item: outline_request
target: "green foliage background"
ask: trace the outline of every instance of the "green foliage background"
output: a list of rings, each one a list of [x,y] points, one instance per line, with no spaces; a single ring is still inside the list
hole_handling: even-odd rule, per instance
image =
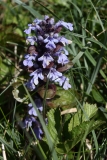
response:
[[[70,160],[79,160],[80,158],[84,160],[94,159],[99,160],[106,158],[107,154],[107,129],[106,125],[107,121],[107,96],[106,92],[107,88],[107,9],[107,4],[106,0],[64,0],[43,0],[39,1],[35,0],[0,0],[0,144],[1,142],[0,151],[0,158],[5,160],[2,149],[5,148],[5,155],[8,160],[14,159],[15,160],[24,159],[29,160],[34,158],[37,159],[63,160],[61,159]],[[57,88],[56,96],[52,99],[50,105],[45,107],[47,108],[48,125],[46,126],[41,115],[38,113],[45,135],[41,142],[37,141],[35,136],[30,138],[26,130],[22,131],[19,125],[25,112],[24,108],[29,100],[34,104],[32,97],[24,87],[23,84],[26,80],[28,75],[19,69],[19,62],[23,59],[23,55],[26,53],[27,47],[25,40],[26,36],[23,31],[27,28],[28,23],[30,23],[36,18],[42,18],[45,14],[55,18],[56,22],[61,19],[67,22],[73,23],[74,27],[73,32],[67,31],[62,32],[68,39],[72,40],[72,44],[66,47],[69,52],[69,57],[73,64],[73,67],[64,73],[70,78],[72,89],[65,91],[61,88]],[[78,112],[61,115],[62,110],[76,108]]]

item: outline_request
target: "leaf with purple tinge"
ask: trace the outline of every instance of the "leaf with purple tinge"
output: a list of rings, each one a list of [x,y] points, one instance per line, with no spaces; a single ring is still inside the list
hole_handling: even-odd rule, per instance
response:
[[[61,87],[57,87],[56,95],[55,95],[53,99],[49,100],[47,100],[47,105],[52,108],[61,107],[63,107],[63,109],[71,108],[75,106],[77,104],[76,99],[78,96],[78,94],[75,90],[71,89],[67,90],[63,90]]]
[[[72,64],[74,63],[70,62],[68,63],[63,66],[60,65],[57,69],[57,71],[62,72],[63,72],[69,69],[74,65]]]
[[[43,86],[38,89],[38,94],[42,97],[40,98],[44,98],[46,93],[46,99],[51,99],[55,96],[56,92],[56,85],[52,84],[51,83],[48,87],[47,91],[46,88]]]

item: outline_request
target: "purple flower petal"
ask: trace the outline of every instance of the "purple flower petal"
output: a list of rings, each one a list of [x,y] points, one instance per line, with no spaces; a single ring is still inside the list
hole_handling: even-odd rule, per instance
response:
[[[32,80],[29,81],[25,83],[27,84],[25,84],[28,90],[31,91],[32,91],[36,88],[33,82],[32,81]]]
[[[43,68],[46,68],[50,63],[51,62],[55,60],[50,56],[50,54],[49,53],[45,53],[42,57],[38,58],[38,61],[43,61]]]
[[[32,108],[30,107],[33,107],[32,103],[30,103],[29,102],[28,107]]]
[[[67,77],[66,79],[63,86],[64,89],[67,90],[72,87],[71,86],[69,83],[69,79]]]
[[[72,23],[68,23],[63,21],[58,21],[55,25],[55,29],[61,26],[62,26],[70,30],[71,32],[73,29],[73,24]]]
[[[31,25],[33,24],[28,24],[28,26],[29,28],[23,31],[27,34],[30,34],[31,32],[31,30],[35,30],[36,29],[35,26]]]
[[[40,98],[36,98],[35,100],[35,104],[38,110],[40,110],[42,113],[43,109],[43,105],[42,102]],[[37,116],[36,110],[35,109],[32,104],[33,103],[29,103],[28,106],[29,109],[28,112],[29,115]]]
[[[31,36],[27,37],[26,41],[30,43],[31,45],[35,45],[34,44],[37,40],[38,39],[34,36]]]
[[[35,124],[34,122],[34,126],[33,130],[37,138],[37,139],[41,140],[43,138],[41,136],[43,135],[43,131],[42,131],[40,123],[36,120]]]
[[[42,139],[41,134],[42,136],[43,132],[40,127],[34,127],[33,130],[37,138],[37,139],[41,140]]]
[[[32,29],[30,30],[35,30],[35,26],[32,24],[28,24],[28,26]]]
[[[34,84],[37,85],[38,85],[39,81],[38,82],[38,77],[33,77],[33,79],[32,79]]]
[[[46,49],[47,48],[51,50],[55,49],[56,48],[56,44],[55,46],[54,42],[50,42],[52,41],[48,42],[46,45]]]
[[[29,58],[29,54],[26,54],[24,58],[28,59]]]
[[[39,24],[43,21],[41,20],[36,18],[33,22],[36,24]]]
[[[38,39],[39,42],[40,40],[42,42],[44,40],[42,36],[38,36],[37,40]]]
[[[64,37],[58,37],[58,41],[62,43],[64,46],[69,44],[73,42],[72,41],[67,39]]]
[[[39,82],[38,79],[39,77],[42,81],[44,79],[44,75],[42,73],[42,69],[40,67],[39,69],[35,69],[37,70],[33,72],[29,75],[32,76],[33,76],[32,81],[36,86]]]
[[[34,107],[33,106],[30,110],[29,108],[28,114],[30,115],[37,116],[37,115],[36,111]]]
[[[32,67],[33,66],[33,62],[29,60],[24,60],[23,62],[24,66]]]
[[[67,50],[64,48],[63,48],[65,55],[68,55],[69,54]]]
[[[35,60],[36,57],[32,55],[30,55],[28,59],[28,60],[32,61],[30,60]]]
[[[24,31],[26,34],[30,34],[31,32],[31,28],[27,28],[29,29],[25,29]]]
[[[50,16],[46,15],[44,16],[44,20],[46,20],[50,18],[48,17]]]
[[[62,76],[62,73],[58,72],[55,68],[51,68],[49,74],[48,72],[47,78],[48,78],[54,81],[56,79],[61,76]]]
[[[59,34],[58,36],[58,33],[56,33],[52,36],[55,38],[58,38]],[[58,43],[58,39],[57,42],[55,43]]]
[[[72,87],[71,86],[69,83],[69,79],[64,76],[62,76],[58,78],[54,81],[57,82],[58,82],[61,87],[62,85],[64,89],[67,90]]]
[[[32,67],[33,66],[33,62],[32,61],[28,61],[28,65],[27,63],[28,67]]]
[[[66,78],[67,77],[62,76],[58,78],[54,81],[57,82],[58,82],[60,86],[62,86]]]
[[[22,128],[32,127],[30,126],[32,126],[32,122],[35,122],[36,121],[34,117],[31,117],[27,116],[22,123]]]
[[[47,48],[51,50],[55,49],[56,47],[55,43],[58,43],[58,39],[57,39],[53,37],[55,35],[50,35],[52,36],[48,36],[44,41],[44,43],[48,43],[46,44],[46,48]]]
[[[28,60],[24,60],[23,63],[24,66],[27,66],[28,64]]]
[[[33,60],[35,60],[37,55],[38,54],[33,53],[35,54],[30,55],[32,54],[29,54],[25,55],[26,60],[23,61],[23,63],[25,66],[32,67],[33,65],[32,59]]]
[[[63,65],[68,63],[69,62],[68,58],[65,54],[61,53],[58,55],[58,63]]]
[[[37,98],[35,101],[36,106],[42,113],[43,109],[43,105],[42,102],[40,98]]]
[[[49,24],[53,25],[54,23],[54,18],[52,18],[49,20]]]

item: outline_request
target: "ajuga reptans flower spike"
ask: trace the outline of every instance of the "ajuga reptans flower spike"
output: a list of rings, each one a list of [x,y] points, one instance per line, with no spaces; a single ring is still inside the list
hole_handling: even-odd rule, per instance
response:
[[[33,72],[31,73],[30,74],[30,78],[26,85],[30,91],[34,90],[41,80],[45,82],[47,78],[51,82],[56,83],[56,82],[66,90],[72,87],[71,86],[69,83],[69,79],[62,75],[62,73],[58,71],[58,67],[60,66],[64,66],[65,64],[69,63],[69,60],[67,56],[68,55],[68,51],[64,48],[65,46],[71,43],[71,41],[67,39],[63,36],[60,36],[59,33],[63,27],[71,31],[73,30],[73,25],[70,23],[65,22],[61,20],[56,23],[54,22],[54,18],[50,18],[49,16],[44,16],[44,18],[43,20],[39,19],[35,19],[32,24],[28,24],[28,29],[25,29],[24,32],[28,35],[26,41],[30,45],[28,49],[28,53],[25,56],[25,60],[23,61],[23,65],[27,67],[28,67],[29,72]]]
[[[46,85],[47,81],[51,84],[53,84],[52,83],[56,85],[58,84],[63,87],[63,89],[67,90],[72,87],[70,83],[69,85],[69,78],[64,76],[62,72],[65,70],[61,70],[61,66],[62,68],[70,62],[68,58],[68,52],[65,48],[65,46],[71,43],[72,41],[67,39],[63,36],[60,35],[60,31],[61,31],[63,27],[71,31],[73,30],[73,25],[72,23],[68,23],[61,20],[56,23],[55,24],[54,18],[50,18],[50,17],[46,15],[43,20],[39,19],[35,19],[32,24],[28,24],[28,28],[23,31],[27,34],[26,42],[29,44],[28,49],[23,61],[23,66],[29,73],[29,79],[26,83],[26,87],[27,87],[29,91],[33,91],[42,86]],[[29,104],[28,105],[28,114],[26,118],[24,119],[23,124],[23,128],[25,128],[29,126],[34,126],[33,129],[38,139],[41,139],[41,135],[43,134],[40,123],[33,117],[37,117],[37,114],[34,108],[31,103]],[[34,100],[38,110],[42,113],[43,109],[42,99],[36,95],[36,99]]]

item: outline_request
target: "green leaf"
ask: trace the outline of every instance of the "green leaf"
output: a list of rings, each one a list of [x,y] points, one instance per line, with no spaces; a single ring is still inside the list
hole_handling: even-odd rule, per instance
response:
[[[66,154],[66,150],[65,145],[64,143],[59,143],[55,146],[57,147],[55,148],[58,153],[61,154]]]
[[[53,142],[57,143],[55,142],[59,141],[61,130],[61,116],[59,108],[55,108],[57,109],[52,109],[47,113],[48,121],[48,126],[47,126],[51,136],[53,140]]]
[[[63,135],[63,139],[66,140],[70,138],[69,131],[68,130],[68,126],[70,122],[72,115],[71,114],[67,114],[63,116],[63,129],[62,133]]]
[[[73,128],[73,129],[70,133],[69,131],[72,140],[68,140],[66,141],[66,145],[69,149],[69,152],[79,141],[83,140],[81,139],[85,137],[84,136],[88,135],[91,131],[97,128],[106,122],[104,121],[103,121],[99,119],[98,120],[94,121],[96,120],[93,120],[81,123],[81,124]]]
[[[75,8],[78,12],[80,17],[82,17],[82,13],[81,10],[75,3],[71,2],[70,2]]]
[[[57,153],[59,153],[61,155],[65,155],[66,153],[68,159],[69,157],[70,159],[73,158],[73,152],[70,151],[69,153],[69,146],[71,145],[71,141],[69,140],[63,143],[61,142],[57,144],[55,150],[56,148]]]
[[[11,146],[9,143],[4,140],[4,137],[0,136],[0,142],[2,143],[9,148],[14,152],[16,152],[16,150],[12,147]]]
[[[29,11],[30,11],[30,12],[34,17],[37,16],[39,18],[41,18],[41,16],[38,11],[35,10],[29,6],[26,5],[26,4],[19,0],[14,0],[14,2],[15,2],[23,7]]]
[[[77,55],[72,61],[73,65],[74,64],[83,56],[84,52],[85,51],[80,51]]]
[[[82,122],[87,121],[87,120],[91,118],[97,113],[98,109],[96,105],[97,104],[93,104],[85,103],[84,104],[83,108],[85,113],[82,115]],[[87,118],[86,116],[88,116],[88,119]]]
[[[69,134],[71,136],[67,137],[71,139],[68,139],[64,142],[59,142],[57,141],[56,147],[56,151],[60,154],[65,154],[69,153],[74,146],[80,141],[81,141],[83,137],[89,134],[92,130],[97,128],[104,123],[105,123],[105,121],[101,119],[96,119],[98,120],[92,119],[91,121],[87,120],[85,116],[84,117],[84,113],[79,111],[79,115],[81,120],[81,123],[76,116],[75,118],[75,115],[77,115],[77,112],[74,116],[74,121],[73,120],[73,118],[71,118],[71,120],[69,124],[70,127],[70,125],[73,126],[73,128],[71,129],[73,130],[68,129],[69,133]],[[84,110],[89,117],[90,118],[92,118],[96,113],[98,109],[97,109],[96,105],[90,105],[87,103],[85,104],[84,105]],[[52,121],[50,124],[51,125],[53,125],[53,122],[52,124],[53,120],[55,125],[55,123],[54,119],[52,115],[54,111],[54,109],[52,109],[49,115],[50,117],[50,121]],[[74,123],[76,125],[74,126],[73,125],[73,123],[75,120],[79,121]],[[53,127],[50,127],[50,131],[52,128]],[[64,133],[63,134],[64,136]],[[55,141],[55,138],[54,139]]]
[[[70,135],[71,139],[69,139],[62,143],[63,142],[58,143],[56,146],[56,151],[60,154],[68,154],[74,146],[76,146],[77,143],[82,140],[83,137],[84,139],[84,136],[88,135],[92,130],[97,128],[104,123],[105,123],[105,121],[99,120],[96,121],[92,120],[90,121],[84,122],[74,128],[73,129],[70,133]]]
[[[73,89],[65,90],[63,88],[59,87],[57,87],[56,95],[55,96],[51,101],[47,101],[47,105],[51,107],[51,108],[55,108],[61,106],[59,107],[69,108],[73,107],[76,103],[76,96],[78,96],[78,94]]]
[[[92,38],[85,38],[89,41],[91,41],[97,44],[104,49],[107,50],[107,47],[106,49],[105,45],[98,41]]]
[[[94,98],[97,102],[105,102],[104,98],[102,96],[99,92],[94,89],[92,90],[92,94]]]
[[[9,59],[4,58],[4,55],[3,58],[0,56],[0,80],[1,84],[3,84],[7,83],[7,82],[11,77],[13,69],[14,71],[12,64],[11,66],[12,61]]]
[[[95,103],[94,106],[92,103],[91,105],[87,103],[85,105],[84,103],[83,110],[83,111],[81,110],[80,110],[72,117],[68,127],[69,132],[70,131],[75,127],[81,124],[82,122],[87,121],[91,118],[97,113],[98,109]],[[84,114],[83,112],[84,111]]]

